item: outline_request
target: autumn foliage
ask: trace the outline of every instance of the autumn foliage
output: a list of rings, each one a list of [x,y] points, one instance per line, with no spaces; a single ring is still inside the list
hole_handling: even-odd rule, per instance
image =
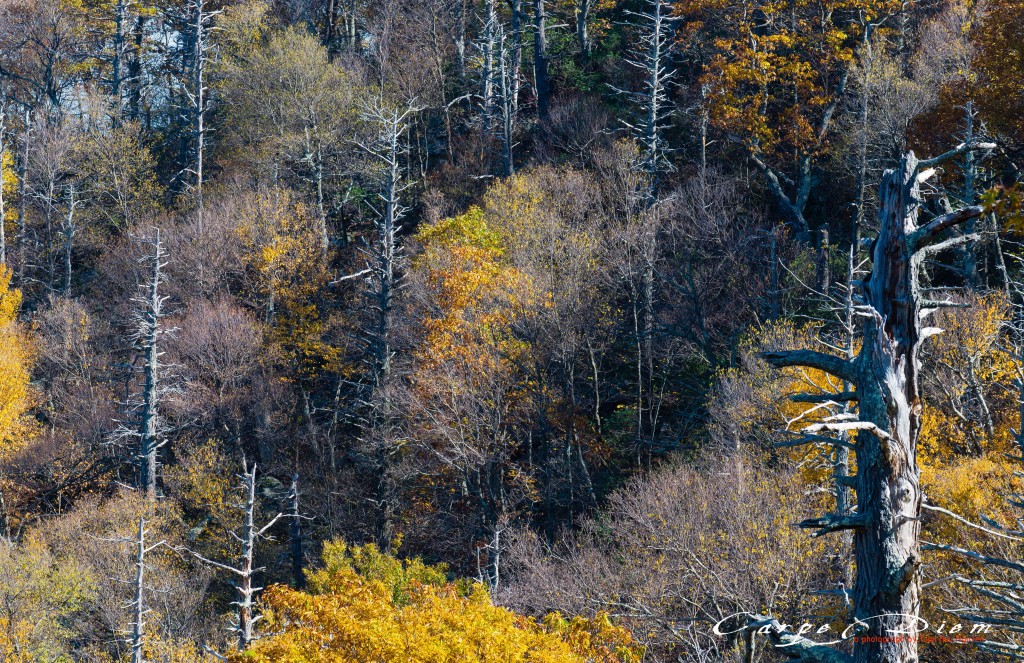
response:
[[[603,612],[593,619],[567,618],[552,613],[539,622],[493,605],[487,591],[477,583],[448,583],[444,567],[431,567],[417,560],[398,561],[369,546],[348,548],[343,542],[325,545],[325,567],[310,575],[310,592],[298,592],[283,586],[270,587],[264,595],[268,621],[264,628],[275,634],[262,640],[245,653],[234,656],[231,660],[264,662],[291,661],[361,663],[366,661],[422,663],[430,662],[473,663],[529,661],[557,663],[629,663],[641,661],[642,652],[627,631],[612,624]]]

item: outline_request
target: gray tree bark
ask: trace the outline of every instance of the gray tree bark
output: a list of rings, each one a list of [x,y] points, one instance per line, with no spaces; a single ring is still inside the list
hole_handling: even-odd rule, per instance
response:
[[[577,41],[580,49],[581,60],[585,64],[589,62],[592,52],[592,45],[589,33],[589,28],[588,23],[591,9],[593,5],[593,0],[576,0],[575,8],[576,30]]]
[[[145,659],[144,655],[145,631],[145,616],[149,611],[145,606],[145,560],[148,553],[163,545],[165,541],[160,541],[150,546],[146,545],[146,537],[149,531],[146,527],[146,521],[144,516],[140,516],[138,521],[137,534],[135,540],[135,567],[134,596],[131,605],[133,612],[132,634],[131,639],[132,663],[143,663]]]
[[[145,491],[149,499],[155,499],[157,488],[157,453],[162,444],[159,438],[159,412],[161,368],[159,342],[165,297],[160,294],[160,286],[163,280],[162,270],[166,256],[158,230],[156,230],[152,243],[152,253],[150,257],[150,275],[146,286],[147,296],[139,301],[144,306],[136,316],[137,325],[136,340],[140,345],[144,364],[143,368],[144,378],[138,433],[139,439],[139,487]]]
[[[256,485],[256,464],[248,468],[243,463],[243,469],[241,489],[244,495],[244,503],[236,507],[242,511],[243,521],[240,534],[232,532],[232,536],[241,544],[241,553],[236,567],[211,560],[191,550],[181,548],[205,564],[232,574],[237,579],[233,582],[237,596],[233,604],[237,610],[237,621],[231,629],[237,634],[237,646],[240,651],[246,651],[254,638],[254,626],[260,617],[256,615],[254,597],[263,588],[255,585],[254,580],[256,575],[265,569],[254,565],[256,544],[265,534],[283,515],[279,513],[260,528],[255,523],[255,513],[257,508]]]
[[[925,169],[947,156],[921,162],[909,152],[896,169],[885,172],[880,188],[879,232],[872,254],[874,264],[859,296],[858,314],[864,318],[862,348],[854,360],[809,351],[769,352],[763,357],[775,366],[806,366],[821,369],[856,387],[859,420],[810,425],[805,432],[855,432],[856,476],[849,479],[857,495],[857,511],[837,512],[799,523],[819,534],[853,529],[857,573],[853,595],[858,638],[853,646],[855,663],[917,663],[917,638],[900,636],[914,630],[920,606],[917,570],[921,562],[919,538],[922,497],[916,456],[921,410],[918,355],[923,340],[941,330],[925,326],[925,318],[944,303],[924,300],[917,280],[921,262],[927,255],[964,241],[962,236],[936,243],[935,239],[942,231],[981,215],[983,209],[974,205],[936,218],[919,227],[918,213],[924,201],[919,185],[934,171]]]

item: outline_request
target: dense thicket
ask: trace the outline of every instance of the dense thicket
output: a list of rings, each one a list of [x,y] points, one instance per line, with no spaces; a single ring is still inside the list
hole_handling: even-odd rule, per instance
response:
[[[911,404],[926,556],[912,568],[928,621],[1004,619],[1013,623],[983,647],[927,644],[927,660],[968,661],[1010,652],[1021,623],[1018,478],[1024,386],[1019,184],[1024,134],[1024,23],[1019,0],[789,0],[238,0],[0,0],[0,659],[198,661],[208,651],[250,650],[253,660],[453,660],[747,661],[785,659],[753,637],[716,637],[711,625],[738,612],[848,624],[855,569],[851,534],[815,538],[791,525],[833,510],[838,518],[857,514],[858,430],[852,381],[778,360],[781,350],[806,350],[852,361],[874,324],[862,292],[886,209],[878,188],[910,149],[923,158],[948,153],[909,206],[922,223],[981,205],[921,258],[916,308],[934,309],[921,336],[920,399]],[[403,644],[402,630],[435,633],[435,650]]]

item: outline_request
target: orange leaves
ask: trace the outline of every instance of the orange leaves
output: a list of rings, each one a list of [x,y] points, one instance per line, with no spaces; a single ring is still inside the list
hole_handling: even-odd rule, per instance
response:
[[[797,0],[793,2],[741,2],[733,4],[714,2],[690,2],[677,5],[678,12],[688,20],[714,27],[720,35],[713,43],[702,78],[702,83],[710,88],[708,96],[712,121],[722,129],[739,137],[750,147],[765,153],[794,150],[811,153],[821,148],[817,129],[824,111],[834,98],[843,71],[853,62],[855,48],[861,35],[861,19],[871,20],[887,11],[886,4],[861,0]]]
[[[231,657],[236,661],[280,662],[285,661],[353,663],[372,661],[383,663],[475,663],[524,661],[556,663],[631,663],[639,660],[639,650],[626,630],[612,624],[604,614],[592,620],[551,615],[542,624],[493,605],[483,586],[445,582],[444,571],[412,559],[401,562],[370,548],[349,548],[337,541],[325,546],[325,568],[311,575],[311,594],[276,585],[264,593],[269,632],[277,634],[257,642],[248,652]]]
[[[500,236],[488,223],[481,208],[473,207],[463,215],[439,221],[418,233],[417,239],[424,247],[424,253],[416,262],[433,296],[434,314],[424,320],[427,336],[421,356],[429,366],[454,358],[484,370],[498,369],[504,358],[514,356],[522,347],[510,333],[510,327],[523,313],[525,305],[532,299],[529,279],[524,273],[504,263]]]

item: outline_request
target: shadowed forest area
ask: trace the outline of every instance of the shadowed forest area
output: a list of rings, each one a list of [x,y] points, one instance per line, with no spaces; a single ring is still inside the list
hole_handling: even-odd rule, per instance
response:
[[[0,662],[208,662],[951,663],[1024,659],[1024,60],[1024,1],[994,0],[0,0]]]

